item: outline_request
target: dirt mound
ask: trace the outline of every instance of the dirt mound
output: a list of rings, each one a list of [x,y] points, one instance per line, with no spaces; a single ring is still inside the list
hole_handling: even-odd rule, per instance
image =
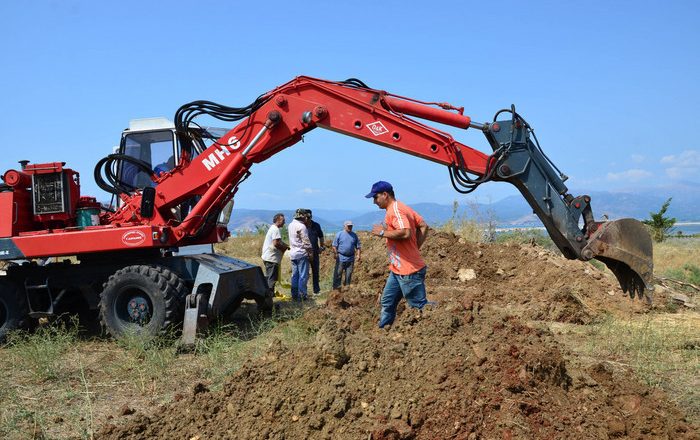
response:
[[[645,312],[650,307],[641,301],[629,301],[619,297],[624,295],[614,278],[609,277],[588,263],[568,260],[561,256],[536,245],[521,245],[517,244],[491,245],[468,242],[448,233],[434,233],[425,244],[422,252],[428,266],[427,287],[432,299],[439,301],[443,298],[450,298],[457,292],[466,292],[476,300],[506,308],[517,316],[529,319],[576,323],[589,323],[601,313],[619,313],[623,314]],[[383,289],[386,276],[386,257],[383,241],[365,237],[363,255],[364,263],[356,269],[360,286],[378,292]]]
[[[330,438],[385,439],[568,438],[697,438],[697,432],[662,394],[639,384],[636,379],[603,363],[585,366],[567,358],[550,331],[529,324],[530,319],[588,323],[605,310],[622,313],[621,298],[613,298],[607,293],[621,294],[608,278],[595,276],[588,265],[568,262],[535,246],[461,244],[453,235],[435,233],[425,245],[430,297],[439,303],[422,311],[402,309],[390,331],[376,329],[378,314],[376,300],[386,278],[386,258],[381,241],[364,237],[363,263],[357,266],[357,284],[343,293],[330,293],[326,304],[310,310],[304,317],[315,337],[309,346],[291,349],[276,340],[260,358],[250,361],[230,378],[222,391],[211,392],[202,384],[193,388],[187,397],[161,408],[155,417],[136,416],[122,427],[104,426],[99,438],[239,438],[262,439]],[[643,310],[643,305],[625,305]]]

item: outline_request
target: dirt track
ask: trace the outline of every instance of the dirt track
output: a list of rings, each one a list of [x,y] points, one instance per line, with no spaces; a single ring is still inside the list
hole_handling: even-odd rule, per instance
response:
[[[209,392],[204,384],[193,388],[187,396],[157,411],[157,416],[138,415],[104,427],[97,438],[189,438],[300,439],[304,438],[383,439],[655,438],[700,438],[698,432],[660,391],[647,388],[631,375],[603,361],[584,364],[565,350],[547,328],[546,322],[591,323],[604,311],[615,314],[644,313],[646,305],[625,299],[615,283],[588,264],[567,261],[536,246],[461,244],[453,235],[435,233],[422,250],[429,266],[427,283],[431,298],[439,304],[421,313],[402,309],[391,331],[377,330],[377,295],[382,289],[386,274],[386,258],[381,241],[364,237],[363,261],[356,269],[356,285],[341,294],[330,294],[325,304],[310,309],[305,316],[315,337],[311,346],[294,349],[273,342],[264,356],[252,360],[232,376],[221,392]]]

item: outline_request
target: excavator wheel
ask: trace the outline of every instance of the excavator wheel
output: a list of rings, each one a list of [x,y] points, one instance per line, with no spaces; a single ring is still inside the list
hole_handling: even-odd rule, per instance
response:
[[[188,292],[187,286],[177,274],[161,266],[153,265],[132,265],[119,270],[111,276],[105,284],[101,295],[100,306],[101,320],[104,327],[111,336],[118,338],[130,334],[152,337],[165,332],[182,324],[184,309],[184,299]]]
[[[20,290],[14,282],[2,279],[0,282],[0,343],[4,342],[8,333],[13,330],[21,328],[27,317],[26,303]]]

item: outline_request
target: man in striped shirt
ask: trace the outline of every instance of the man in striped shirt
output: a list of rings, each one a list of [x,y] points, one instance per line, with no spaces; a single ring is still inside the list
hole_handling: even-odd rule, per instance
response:
[[[372,235],[385,238],[389,257],[389,267],[390,273],[380,300],[381,308],[379,327],[383,328],[392,324],[395,318],[397,306],[403,296],[406,300],[409,306],[421,310],[428,302],[426,297],[425,282],[426,265],[420,254],[420,248],[424,242],[428,231],[428,226],[422,217],[411,208],[396,199],[392,185],[384,181],[379,181],[372,185],[371,192],[365,196],[371,198],[378,207],[386,210],[384,225],[374,225],[372,229]]]

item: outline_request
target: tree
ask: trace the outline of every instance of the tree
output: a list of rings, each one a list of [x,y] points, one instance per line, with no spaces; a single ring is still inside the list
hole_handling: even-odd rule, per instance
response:
[[[668,198],[661,208],[659,212],[650,212],[650,219],[641,221],[650,228],[653,240],[657,242],[662,242],[668,235],[669,230],[673,227],[676,222],[676,218],[672,218],[664,216],[671,202],[672,198]]]

